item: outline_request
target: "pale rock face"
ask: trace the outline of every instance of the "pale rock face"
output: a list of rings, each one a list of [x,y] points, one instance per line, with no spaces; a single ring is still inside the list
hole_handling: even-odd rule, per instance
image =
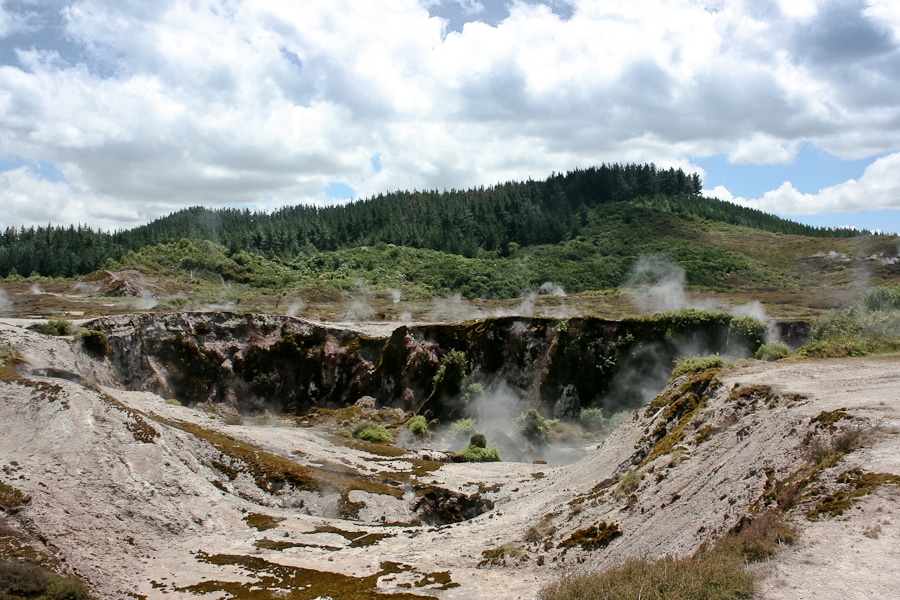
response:
[[[0,379],[0,480],[33,498],[16,513],[0,513],[2,523],[28,532],[103,598],[159,597],[194,598],[196,590],[224,590],[226,583],[246,591],[264,580],[274,587],[309,585],[310,598],[353,587],[383,593],[419,593],[438,598],[533,598],[544,584],[576,569],[603,569],[632,556],[686,555],[735,527],[753,508],[763,506],[774,482],[787,480],[803,465],[811,440],[828,440],[855,427],[866,430],[865,443],[819,474],[815,486],[824,494],[840,488],[840,475],[853,469],[900,475],[900,361],[897,357],[747,364],[710,380],[698,404],[687,405],[675,392],[686,380],[675,380],[658,403],[644,409],[572,464],[490,463],[445,463],[441,447],[379,453],[376,447],[348,445],[312,425],[260,424],[250,418],[231,426],[216,412],[180,405],[151,390],[165,391],[173,357],[163,354],[153,364],[135,341],[191,336],[207,351],[222,353],[214,368],[247,360],[249,344],[267,348],[282,338],[283,323],[272,317],[179,317],[150,315],[103,321],[116,355],[101,360],[85,353],[77,341],[40,335],[18,326],[0,324],[0,348],[13,348],[19,355],[18,374]],[[863,497],[842,516],[809,521],[805,515],[816,508],[816,497],[804,498],[786,515],[799,529],[798,541],[759,568],[761,597],[893,598],[899,585],[900,490],[888,484]],[[574,534],[604,522],[619,530],[605,545],[564,547]],[[478,566],[501,546],[517,549],[516,556]],[[345,401],[375,415],[374,402],[359,394]],[[527,541],[541,521],[549,525],[539,541]],[[332,338],[346,342],[357,334],[329,329]],[[459,513],[465,519],[443,525],[433,519]],[[314,335],[314,326],[300,322],[289,327]],[[224,402],[240,406],[240,390]],[[216,335],[196,329],[204,319]],[[628,494],[615,493],[628,475]]]

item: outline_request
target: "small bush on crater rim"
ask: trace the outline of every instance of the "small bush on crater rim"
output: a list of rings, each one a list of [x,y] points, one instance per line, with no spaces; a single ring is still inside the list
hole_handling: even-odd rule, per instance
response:
[[[492,462],[501,461],[499,451],[495,448],[489,447],[485,448],[471,445],[458,453],[458,456],[465,460],[467,462]]]
[[[404,425],[410,432],[419,437],[425,437],[428,433],[428,424],[426,418],[421,415],[416,415],[408,420]]]
[[[790,348],[782,342],[770,342],[762,345],[755,354],[754,359],[766,361],[775,361],[788,358],[792,355]]]
[[[670,382],[682,375],[707,370],[707,369],[720,368],[724,365],[724,359],[720,356],[694,356],[679,361],[674,368],[669,380]]]
[[[393,443],[393,437],[390,433],[384,426],[372,421],[360,421],[353,426],[351,433],[353,437],[366,441],[377,443]]]

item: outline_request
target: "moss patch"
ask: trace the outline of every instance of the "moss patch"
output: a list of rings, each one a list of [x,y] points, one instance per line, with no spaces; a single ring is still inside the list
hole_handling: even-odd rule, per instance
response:
[[[218,432],[206,429],[192,423],[160,419],[161,422],[191,434],[209,443],[221,453],[239,461],[240,466],[231,465],[232,472],[246,472],[252,476],[260,489],[270,493],[277,491],[286,484],[290,484],[299,489],[306,490],[317,490],[319,486],[311,469],[298,464],[286,458],[259,449],[254,446]]]
[[[494,566],[507,566],[507,559],[516,559],[522,555],[522,550],[518,547],[511,544],[507,544],[499,547],[482,551],[482,559],[478,564],[479,568]]]
[[[0,510],[10,513],[16,512],[24,506],[28,505],[31,501],[31,497],[27,495],[15,488],[0,481]]]
[[[581,547],[584,551],[591,551],[607,547],[611,542],[622,535],[617,524],[613,523],[608,524],[604,521],[596,525],[583,529],[578,530],[569,537],[558,544],[556,548],[563,548],[567,549],[577,546]]]
[[[273,600],[278,597],[293,600],[309,600],[328,597],[352,600],[390,599],[397,600],[420,600],[435,597],[401,593],[385,593],[378,590],[378,580],[383,577],[411,571],[411,567],[388,562],[381,563],[379,572],[366,577],[352,577],[341,574],[276,564],[254,556],[217,554],[213,556],[201,551],[196,554],[197,560],[208,564],[224,566],[239,566],[250,576],[256,579],[251,582],[206,581],[185,587],[173,587],[173,591],[201,595],[225,592],[235,600]]]
[[[872,493],[882,486],[891,485],[900,486],[900,476],[891,474],[864,472],[860,469],[853,469],[842,474],[836,481],[842,486],[840,490],[826,496],[819,501],[814,509],[806,514],[807,519],[812,521],[817,520],[824,515],[834,517],[842,514],[852,506],[855,500]]]
[[[256,513],[250,513],[243,518],[244,522],[250,527],[252,527],[260,531],[266,531],[277,527],[279,523],[286,519],[282,517],[273,517],[273,516]]]
[[[351,548],[366,547],[373,545],[386,538],[394,537],[394,534],[386,533],[373,533],[362,531],[347,531],[331,526],[318,526],[314,529],[316,533],[331,533],[339,535],[343,537],[351,543],[347,546]]]
[[[117,399],[107,394],[100,393],[100,399],[107,405],[126,414],[127,418],[125,425],[127,430],[131,433],[135,441],[146,443],[153,443],[156,438],[161,434],[151,425],[147,421],[148,416],[142,412],[129,408]]]
[[[651,418],[659,414],[659,419],[655,428],[640,439],[636,447],[646,454],[639,464],[642,466],[659,457],[671,453],[686,437],[686,428],[706,405],[708,394],[712,393],[720,384],[717,378],[720,368],[712,368],[693,374],[684,382],[653,400],[644,411],[645,418]]]

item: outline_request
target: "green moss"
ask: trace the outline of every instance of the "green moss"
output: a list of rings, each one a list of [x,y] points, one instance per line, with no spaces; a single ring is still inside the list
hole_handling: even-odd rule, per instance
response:
[[[0,482],[0,509],[9,513],[14,512],[27,505],[31,502],[31,497],[23,493],[19,490],[7,484]]]
[[[654,417],[659,411],[660,415],[658,423],[654,430],[639,440],[639,446],[652,444],[646,458],[642,461],[642,465],[671,452],[684,440],[686,428],[706,404],[706,398],[719,384],[716,378],[719,370],[712,368],[697,373],[669,393],[662,394],[649,404],[644,413],[646,418]]]
[[[288,483],[302,490],[315,490],[319,488],[313,472],[308,468],[300,465],[286,458],[261,450],[254,446],[217,432],[205,429],[193,423],[160,419],[166,424],[191,434],[209,443],[223,454],[240,461],[241,467],[232,466],[235,471],[245,471],[253,477],[258,487],[267,492],[275,492],[281,485]]]
[[[507,544],[498,547],[482,551],[482,559],[478,564],[479,568],[494,566],[507,566],[507,559],[514,559],[522,556],[522,550],[516,546],[511,544]]]
[[[591,551],[607,547],[611,542],[622,535],[617,524],[613,523],[608,524],[604,521],[596,525],[583,529],[577,530],[568,538],[557,545],[557,549],[570,548],[577,546],[581,547],[584,551]]]
[[[268,515],[256,513],[250,513],[243,518],[244,522],[250,527],[252,527],[262,532],[277,527],[279,523],[286,519],[282,517],[275,517]]]
[[[280,552],[287,549],[302,547],[311,547],[311,545],[302,543],[279,540],[270,540],[264,537],[263,539],[254,542],[254,546],[259,549],[276,551]]]
[[[378,580],[386,576],[412,571],[410,567],[382,561],[379,572],[363,577],[354,577],[331,572],[288,566],[270,562],[259,557],[221,554],[211,555],[201,551],[196,554],[197,561],[213,565],[241,567],[254,580],[246,582],[206,581],[183,587],[172,587],[172,591],[199,595],[228,593],[233,600],[273,600],[277,598],[286,598],[290,600],[309,600],[326,597],[339,598],[343,600],[375,600],[379,599],[402,600],[420,600],[435,597],[401,593],[390,593],[379,591]]]
[[[707,424],[698,429],[698,430],[694,440],[694,445],[698,446],[707,440],[711,434],[713,434],[716,430],[711,425]]]
[[[17,381],[21,378],[17,371],[15,370],[16,366],[24,362],[18,349],[8,344],[0,347],[0,381],[8,382]]]
[[[724,366],[724,359],[719,356],[697,356],[684,359],[678,362],[673,370],[669,380],[670,382],[683,375],[712,369],[718,369]]]
[[[387,429],[381,424],[370,421],[362,421],[355,424],[350,432],[354,437],[364,441],[375,443],[393,443],[393,437]]]
[[[846,408],[842,408],[835,410],[822,412],[811,420],[810,424],[815,426],[816,430],[824,428],[831,432],[835,431],[837,423],[842,420],[850,420],[854,418],[846,412]]]
[[[343,537],[350,542],[348,547],[353,548],[366,547],[374,545],[383,539],[394,537],[394,534],[388,533],[374,533],[362,531],[347,531],[336,527],[328,526],[318,526],[314,529],[316,533],[331,533],[339,535]]]
[[[806,516],[810,521],[818,520],[821,516],[826,515],[833,517],[841,515],[852,506],[855,501],[862,497],[872,493],[884,485],[891,485],[900,486],[900,476],[892,474],[864,472],[860,469],[854,469],[844,473],[837,478],[837,483],[841,485],[841,489],[820,499],[813,510],[809,511]]]

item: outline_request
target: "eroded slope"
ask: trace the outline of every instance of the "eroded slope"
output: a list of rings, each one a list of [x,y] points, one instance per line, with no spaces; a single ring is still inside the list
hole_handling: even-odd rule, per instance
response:
[[[91,359],[76,343],[6,326],[0,328],[0,346],[17,351],[17,371],[5,370],[0,386],[2,481],[32,498],[29,504],[3,516],[37,535],[103,598],[185,597],[228,592],[238,597],[406,597],[412,594],[443,598],[530,598],[545,583],[574,569],[603,568],[630,556],[688,554],[766,510],[781,510],[800,528],[798,542],[764,570],[763,597],[838,596],[890,597],[898,577],[887,566],[898,557],[898,489],[892,477],[900,474],[900,358],[889,358],[748,365],[732,371],[696,373],[680,378],[580,462],[569,466],[519,463],[443,464],[426,455],[368,447],[351,447],[312,428],[229,424],[219,415],[170,403],[154,393],[123,390],[107,360]],[[430,489],[440,499],[481,498],[493,506],[471,519],[440,525],[424,522],[420,500]],[[857,484],[872,474],[884,476],[868,488]],[[846,448],[836,443],[856,431],[860,434]]]

